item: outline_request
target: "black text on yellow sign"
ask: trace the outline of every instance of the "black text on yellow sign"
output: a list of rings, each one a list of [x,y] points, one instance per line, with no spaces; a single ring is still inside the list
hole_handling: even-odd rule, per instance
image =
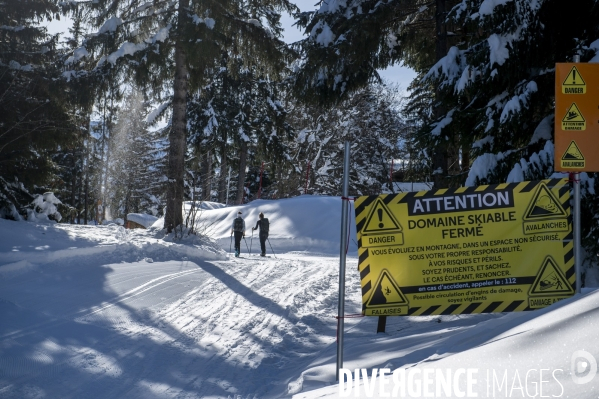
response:
[[[586,94],[586,83],[585,81],[579,72],[576,66],[573,66],[565,79],[562,84],[562,94]]]
[[[568,147],[562,157],[560,162],[562,168],[573,169],[584,169],[586,164],[585,158],[582,152],[578,146],[575,141],[571,141],[570,145]]]
[[[569,186],[566,178],[553,180],[407,193],[383,196],[360,197],[355,201],[364,315],[414,315],[505,312],[536,309],[571,295],[567,291],[548,290],[548,281],[553,281],[554,286],[570,290],[574,283],[573,250],[571,240],[566,238],[571,234],[571,221],[569,199]],[[380,229],[389,227],[387,234],[401,230],[403,240],[389,241],[387,246],[368,241]],[[542,270],[548,270],[559,269],[557,280]],[[543,289],[533,287],[535,280],[544,281],[535,284]]]
[[[586,121],[576,103],[572,103],[572,105],[568,109],[566,113],[561,122],[562,126],[562,130],[567,131],[582,131],[586,130]]]

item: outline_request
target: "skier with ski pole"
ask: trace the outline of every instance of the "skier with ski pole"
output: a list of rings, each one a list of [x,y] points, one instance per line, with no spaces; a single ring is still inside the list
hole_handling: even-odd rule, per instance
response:
[[[235,257],[239,257],[240,251],[240,244],[241,240],[245,235],[245,222],[241,216],[243,212],[239,211],[237,215],[232,224],[231,231],[231,236],[235,235]],[[247,241],[246,244],[247,246]]]
[[[259,215],[259,220],[257,221],[256,226],[252,228],[252,232],[257,229],[259,229],[259,237],[261,249],[261,253],[260,256],[266,256],[266,250],[265,243],[268,238],[269,232],[269,221],[267,217],[266,219],[261,211]],[[273,253],[274,255],[274,250]]]

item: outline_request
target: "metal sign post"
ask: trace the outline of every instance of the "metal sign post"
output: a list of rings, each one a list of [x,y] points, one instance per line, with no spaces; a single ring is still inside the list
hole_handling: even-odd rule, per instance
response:
[[[576,293],[580,294],[582,285],[581,276],[581,271],[582,265],[580,252],[581,246],[581,241],[580,237],[581,231],[580,208],[581,203],[580,188],[580,173],[576,171],[573,175],[574,194],[573,192],[574,202],[573,227],[574,243],[575,270],[576,278]],[[576,63],[580,63],[580,57],[578,54],[573,57],[573,61]]]
[[[343,366],[343,349],[344,327],[344,316],[345,286],[346,253],[347,245],[348,217],[348,210],[349,202],[348,198],[350,146],[349,141],[345,141],[345,148],[343,176],[341,222],[340,255],[339,286],[338,317],[338,324],[337,329],[338,333],[337,342],[337,356],[336,381],[339,381],[339,371]]]
[[[574,246],[575,272],[576,276],[576,293],[580,293],[582,284],[581,277],[582,262],[580,253],[581,243],[580,235],[581,233],[580,207],[581,203],[580,186],[580,176],[579,172],[573,173],[574,196],[573,213],[573,224]]]
[[[580,208],[581,204],[580,187],[580,172],[599,172],[599,147],[597,143],[597,134],[599,130],[599,104],[597,100],[599,92],[599,65],[588,63],[580,63],[580,55],[574,55],[572,63],[557,63],[555,75],[555,150],[554,171],[570,172],[573,185],[573,247],[575,263],[576,293],[580,293],[582,284],[581,231]]]

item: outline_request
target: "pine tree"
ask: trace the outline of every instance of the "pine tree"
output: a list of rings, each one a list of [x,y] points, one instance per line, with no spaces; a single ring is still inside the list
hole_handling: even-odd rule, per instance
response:
[[[295,168],[286,177],[278,178],[274,184],[281,196],[309,193],[328,195],[340,195],[343,167],[343,153],[345,140],[351,142],[350,188],[352,193],[365,195],[380,194],[384,186],[389,186],[389,162],[398,156],[400,134],[405,130],[404,123],[398,118],[397,104],[392,87],[373,84],[348,95],[344,101],[330,106],[300,103],[296,101],[289,105],[290,110],[290,123],[298,133],[296,139],[289,144],[291,151],[291,162]]]
[[[463,41],[449,50],[447,55],[432,68],[425,80],[441,89],[446,110],[441,136],[446,136],[468,150],[473,161],[465,184],[470,185],[520,181],[547,178],[553,173],[554,151],[553,141],[555,62],[570,62],[576,53],[581,54],[581,63],[597,59],[599,28],[596,23],[599,7],[595,1],[579,0],[568,3],[568,9],[585,10],[573,24],[563,20],[564,3],[554,0],[536,1],[516,0],[504,3],[464,0],[449,12],[449,17],[459,28]],[[596,206],[594,175],[583,174],[583,220],[582,231],[588,253],[597,254],[598,222],[594,217]],[[434,134],[441,131],[439,124],[428,131]]]
[[[315,97],[323,101],[332,102],[378,78],[377,70],[383,69],[400,62],[417,70],[424,65],[434,64],[435,28],[435,9],[430,1],[418,0],[399,1],[357,0],[352,2],[340,1],[322,1],[319,10],[298,14],[297,25],[305,29],[306,38],[298,44],[303,58],[298,64],[294,75],[295,89],[302,97]]]
[[[67,91],[61,86],[59,63],[61,55],[57,47],[57,37],[48,35],[45,28],[40,25],[41,21],[51,19],[60,11],[54,2],[38,0],[28,2],[12,1],[0,3],[0,217],[19,219],[26,213],[24,208],[34,199],[30,193],[47,187],[56,174],[56,166],[52,160],[53,153],[73,138],[74,132],[66,112],[68,101]]]
[[[230,42],[237,43],[238,51],[247,55],[244,59],[269,60],[269,65],[281,67],[283,43],[276,38],[281,36],[280,11],[292,12],[295,8],[288,0],[235,1],[197,0],[160,1],[151,3],[138,0],[99,0],[81,5],[90,9],[90,20],[98,30],[98,34],[89,36],[84,48],[78,54],[87,53],[95,72],[100,73],[114,67],[130,69],[138,85],[150,88],[149,92],[157,99],[171,97],[172,121],[169,136],[167,207],[165,227],[169,233],[183,221],[182,212],[184,170],[187,130],[186,109],[188,94],[193,93],[202,85],[205,68],[213,65],[215,59],[220,59],[222,46]]]
[[[275,73],[268,75],[262,72],[256,67],[248,67],[241,57],[230,56],[225,52],[218,67],[213,68],[209,84],[194,96],[190,105],[189,124],[192,128],[190,140],[195,146],[202,146],[214,152],[220,161],[220,191],[226,194],[225,181],[228,166],[234,166],[237,171],[236,203],[242,203],[244,190],[247,185],[246,168],[249,164],[250,169],[265,161],[269,164],[278,162],[286,157],[287,151],[285,144],[291,132],[289,125],[285,121],[286,111],[278,97],[280,83],[272,79],[281,76]],[[212,176],[202,172],[202,176]]]
[[[109,199],[107,205],[109,206],[112,217],[122,217],[126,222],[128,213],[141,213],[156,214],[159,203],[156,193],[162,190],[155,185],[160,184],[160,180],[163,170],[159,155],[163,148],[160,138],[160,131],[150,131],[146,123],[147,115],[147,104],[139,92],[131,92],[126,95],[123,106],[118,114],[115,128],[111,135],[110,144],[111,157],[109,164],[107,195]]]
[[[457,0],[438,0],[432,1],[414,0],[403,1],[395,0],[385,1],[358,0],[350,2],[321,2],[319,10],[299,15],[298,25],[305,27],[307,38],[300,43],[304,58],[300,63],[294,76],[296,93],[306,98],[317,98],[321,101],[334,102],[370,82],[379,78],[377,71],[400,62],[422,74],[437,61],[445,56],[448,46],[457,40],[448,23],[446,10],[456,4]],[[432,159],[433,174],[436,187],[447,187],[446,177],[449,172],[460,173],[458,158],[459,149],[454,145],[448,145],[443,139],[428,142],[426,150]],[[425,105],[428,109],[427,119],[439,120],[445,113],[440,92],[432,85],[412,86],[419,91],[415,94],[420,106]],[[420,125],[424,126],[424,121],[419,121]]]

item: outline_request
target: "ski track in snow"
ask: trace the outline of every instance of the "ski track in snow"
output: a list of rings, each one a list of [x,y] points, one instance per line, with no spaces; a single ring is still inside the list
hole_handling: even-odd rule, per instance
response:
[[[230,257],[214,243],[195,235],[173,242],[156,228],[140,231],[107,226],[48,225],[0,220],[0,398],[172,399],[211,398],[251,399],[260,398],[337,398],[339,393],[335,380],[338,277],[339,198],[302,196],[278,201],[255,201],[242,207],[220,208],[202,214],[216,241],[229,250],[231,219],[240,208],[248,221],[255,220],[260,209],[272,218],[273,233],[268,242],[278,254],[265,258],[244,251],[242,258]],[[524,376],[531,369],[567,370],[547,388],[553,395],[563,383],[567,398],[597,398],[597,385],[575,385],[568,373],[573,352],[584,349],[599,359],[596,332],[599,328],[599,292],[589,292],[532,312],[387,318],[385,334],[376,334],[378,317],[345,318],[344,367],[348,369],[413,368],[504,370]],[[360,313],[362,298],[355,251],[347,261],[345,314]],[[478,391],[483,398],[485,386],[481,381]]]
[[[66,248],[29,258],[16,252],[8,260],[13,266],[0,275],[0,313],[6,322],[0,329],[0,397],[5,398],[51,397],[56,398],[130,398],[275,397],[290,396],[287,384],[298,377],[314,355],[335,345],[338,276],[339,260],[335,257],[314,257],[291,253],[265,258],[253,255],[219,261],[163,256],[161,261],[120,261],[123,251],[131,251],[130,259],[147,258],[146,250],[125,245],[118,256],[112,246],[81,248],[65,255]],[[347,273],[348,285],[359,286],[357,273]],[[348,258],[348,268],[355,270],[357,259]],[[60,227],[72,234],[81,234],[81,229]],[[361,298],[354,294],[355,306]]]

